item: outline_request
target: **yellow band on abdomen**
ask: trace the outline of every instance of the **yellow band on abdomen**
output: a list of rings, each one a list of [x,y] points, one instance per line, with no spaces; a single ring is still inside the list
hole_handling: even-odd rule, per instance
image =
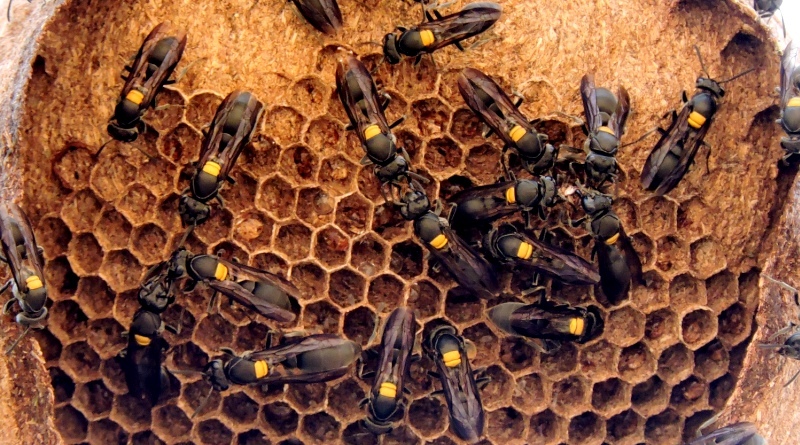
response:
[[[795,107],[800,106],[800,97],[792,97],[787,103],[787,107]]]
[[[574,318],[570,320],[570,334],[577,335],[583,335],[584,331],[584,320],[581,318]]]
[[[221,170],[221,166],[217,163],[213,161],[209,161],[207,162],[206,162],[202,169],[202,171],[212,176],[217,177],[219,174]]]
[[[434,43],[435,39],[434,35],[433,35],[432,31],[428,30],[424,30],[420,31],[420,36],[422,44],[426,47],[429,46]]]
[[[385,382],[381,384],[379,391],[379,395],[390,398],[395,398],[397,394],[397,388],[395,384],[390,382]]]
[[[518,258],[526,260],[530,258],[532,255],[533,250],[533,246],[530,244],[524,242],[522,243],[521,243],[518,249],[517,256]]]
[[[436,250],[441,249],[447,245],[448,241],[445,235],[443,234],[439,234],[439,235],[434,238],[434,239],[430,241],[430,243]]]
[[[137,105],[141,104],[142,101],[144,97],[143,93],[137,90],[132,90],[127,94],[125,99]]]
[[[254,361],[255,374],[258,379],[262,378],[268,375],[269,370],[267,362],[264,360]]]
[[[620,236],[620,235],[619,231],[618,233],[605,240],[605,244],[610,245],[614,245],[618,240]]]
[[[215,272],[215,277],[216,279],[221,281],[226,279],[228,274],[228,269],[225,265],[218,261],[217,266]]]
[[[366,140],[369,140],[374,137],[381,133],[381,131],[378,125],[374,124],[369,126],[364,130],[364,135]]]
[[[526,130],[520,126],[516,125],[509,131],[509,135],[514,142],[518,141],[526,134]]]
[[[609,126],[600,126],[598,130],[609,134],[614,135],[614,133]]]
[[[506,199],[509,204],[514,204],[516,200],[514,187],[510,187],[512,188],[507,189],[506,194],[505,192]]]
[[[688,122],[691,127],[695,129],[699,129],[706,121],[706,118],[701,114],[695,111],[692,111],[688,118]]]
[[[456,367],[456,366],[460,365],[461,361],[461,357],[459,351],[450,351],[442,355],[443,360],[446,366],[450,368]]]
[[[141,346],[146,346],[150,345],[151,341],[151,339],[147,337],[136,334],[134,334],[134,339],[135,343]]]
[[[26,284],[29,290],[35,290],[40,288],[44,286],[40,278],[36,275],[30,275],[26,280]]]

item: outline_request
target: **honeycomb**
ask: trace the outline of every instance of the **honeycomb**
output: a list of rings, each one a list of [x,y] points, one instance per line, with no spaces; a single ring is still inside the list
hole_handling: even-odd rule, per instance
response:
[[[308,329],[340,334],[366,346],[377,319],[403,303],[417,312],[422,328],[446,320],[479,348],[473,367],[485,367],[492,381],[481,393],[487,415],[484,443],[674,444],[691,435],[699,424],[724,408],[736,386],[753,330],[762,243],[780,212],[795,172],[777,171],[779,129],[772,123],[778,112],[770,95],[779,70],[765,30],[738,6],[723,0],[631,1],[608,7],[592,1],[552,2],[501,1],[505,11],[483,45],[461,54],[449,47],[418,66],[380,64],[380,52],[370,44],[397,25],[417,23],[419,5],[395,1],[340,2],[346,28],[336,39],[320,35],[280,1],[218,0],[187,8],[173,1],[64,3],[43,30],[26,89],[15,158],[25,209],[33,221],[47,261],[46,277],[53,301],[48,329],[35,334],[49,370],[55,401],[54,422],[65,443],[140,444],[461,443],[449,429],[445,399],[429,395],[436,387],[424,372],[432,367],[427,357],[411,366],[409,405],[401,425],[382,439],[366,434],[357,423],[366,413],[356,406],[371,384],[352,374],[328,383],[268,388],[237,388],[213,395],[195,419],[190,418],[211,387],[196,376],[177,375],[168,400],[152,408],[129,395],[115,355],[125,346],[122,335],[137,308],[136,289],[147,268],[165,259],[182,234],[176,203],[188,182],[187,165],[198,158],[202,126],[209,122],[222,98],[233,89],[251,89],[267,105],[256,136],[231,173],[237,183],[221,191],[226,204],[188,238],[187,247],[196,254],[220,251],[291,279],[305,294],[297,321],[279,326],[226,304],[207,314],[208,290],[180,296],[163,318],[173,326],[185,308],[181,335],[166,333],[169,369],[199,369],[224,346],[239,352],[260,348],[268,330]],[[618,157],[622,170],[615,208],[643,261],[645,281],[621,305],[611,306],[588,288],[552,285],[551,295],[574,304],[601,303],[607,332],[587,345],[565,344],[557,354],[544,355],[522,339],[504,335],[486,319],[485,310],[512,297],[483,301],[465,295],[445,272],[433,270],[424,250],[395,208],[383,201],[371,168],[358,165],[363,153],[334,90],[334,66],[343,48],[357,51],[391,99],[388,121],[407,116],[395,133],[419,173],[430,179],[427,195],[445,200],[468,186],[492,183],[500,175],[498,139],[482,139],[480,125],[457,92],[455,78],[464,66],[475,66],[526,97],[523,113],[546,118],[540,126],[554,144],[582,145],[583,134],[573,121],[555,112],[582,115],[577,85],[583,72],[594,71],[598,86],[625,85],[634,101],[626,141],[643,133],[691,87],[700,70],[691,47],[697,42],[713,75],[722,78],[756,65],[760,71],[726,85],[729,94],[707,139],[713,147],[669,197],[654,197],[640,189],[638,173],[655,139],[621,149]],[[134,144],[158,156],[149,160],[131,145],[112,143],[97,157],[119,88],[118,71],[154,25],[167,18],[188,31],[189,41],[180,69],[194,62],[183,81],[158,95],[159,105],[174,105],[147,115],[148,129]],[[589,258],[592,242],[588,232],[555,227],[555,239]],[[504,274],[505,290],[512,296],[525,287],[525,274]]]

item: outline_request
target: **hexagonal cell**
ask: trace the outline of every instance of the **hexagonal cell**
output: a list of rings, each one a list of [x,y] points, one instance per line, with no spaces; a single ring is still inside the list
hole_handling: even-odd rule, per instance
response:
[[[582,373],[587,379],[596,380],[607,378],[616,373],[618,357],[620,356],[620,348],[604,340],[597,343],[584,347],[580,352],[579,361]]]
[[[375,235],[371,233],[354,241],[352,249],[350,263],[355,268],[368,276],[371,276],[385,268],[386,260],[386,247]]]
[[[668,236],[657,241],[657,252],[656,267],[665,272],[675,272],[686,271],[688,264],[688,250],[686,244],[679,238],[672,236]]]
[[[423,255],[422,246],[410,240],[392,246],[392,250],[389,265],[390,269],[406,280],[412,279],[422,273]]]
[[[625,347],[634,344],[643,337],[645,329],[645,318],[643,314],[632,306],[625,306],[610,313],[605,323],[605,337],[614,344]]]
[[[711,381],[724,375],[726,372],[730,363],[730,359],[728,351],[719,340],[714,340],[701,348],[695,352],[695,362],[694,375],[695,375],[707,381]]]
[[[288,271],[289,267],[285,259],[274,253],[261,253],[254,255],[250,263],[252,267],[285,277],[286,271]]]
[[[312,235],[311,229],[298,222],[280,226],[278,232],[275,244],[276,249],[285,254],[291,260],[299,260],[307,257],[310,251],[310,247]]]
[[[120,250],[107,253],[101,266],[100,273],[111,288],[118,292],[130,289],[137,287],[142,273],[142,268],[137,260],[131,253],[126,250]]]
[[[274,224],[271,218],[268,217],[260,212],[255,210],[251,210],[240,217],[238,221],[234,224],[234,231],[233,235],[234,239],[242,244],[252,252],[270,245]]]
[[[124,372],[121,367],[121,361],[116,358],[118,357],[115,357],[102,361],[100,368],[103,380],[107,387],[117,395],[128,393],[128,388],[125,379]]]
[[[208,355],[197,345],[190,341],[175,346],[172,351],[172,359],[176,367],[180,369],[201,369],[208,363],[209,359]]]
[[[437,173],[437,177],[441,176],[443,173],[448,172],[452,173],[454,169],[458,168],[462,161],[463,153],[460,147],[452,140],[446,137],[434,139],[428,142],[425,150],[424,165],[431,171]]]
[[[270,330],[266,325],[255,322],[251,322],[244,326],[240,327],[234,337],[235,338],[234,347],[239,350],[243,351],[261,349],[261,345],[266,345],[266,341],[267,335]]]
[[[270,129],[270,133],[276,140],[279,144],[284,145],[294,143],[299,141],[301,129],[305,126],[306,118],[304,117],[293,108],[284,106],[275,106],[265,114],[262,126]]]
[[[286,403],[281,401],[265,405],[262,410],[262,417],[266,422],[267,426],[278,436],[281,436],[292,433],[297,429],[299,422],[299,415]]]
[[[193,425],[191,420],[184,411],[175,405],[170,404],[157,408],[153,417],[153,428],[156,433],[164,437],[184,437],[189,434]]]
[[[709,211],[708,207],[703,203],[702,198],[696,197],[682,203],[678,209],[677,216],[677,227],[679,232],[688,240],[696,239],[706,234],[709,230],[703,220]]]
[[[114,444],[125,444],[128,440],[128,433],[119,425],[115,422],[107,418],[92,422],[88,426],[87,442],[91,443]]]
[[[753,268],[739,276],[739,300],[749,311],[753,311],[760,304],[760,289],[761,271],[757,268]]]
[[[506,368],[513,373],[532,366],[537,355],[534,349],[527,341],[520,337],[507,337],[502,339],[501,344],[500,359]]]
[[[521,411],[528,414],[541,411],[550,404],[550,397],[552,393],[551,383],[539,375],[534,373],[516,379],[516,383],[512,395],[512,401],[515,407]]]
[[[609,419],[606,424],[607,438],[613,441],[619,442],[634,443],[630,438],[634,436],[642,437],[644,424],[644,419],[632,410],[628,410]]]
[[[374,166],[366,165],[359,169],[357,178],[357,182],[359,194],[365,197],[376,204],[385,201],[381,192],[381,184],[374,172]]]
[[[752,315],[748,317],[746,308],[740,303],[736,303],[721,313],[718,318],[718,334],[720,341],[729,346],[735,346],[741,342],[750,335],[752,328]]]
[[[559,350],[552,354],[546,354],[541,356],[541,368],[545,376],[552,379],[560,379],[571,373],[577,368],[578,360],[578,351],[576,346],[571,343],[564,343]]]
[[[194,230],[192,236],[209,245],[225,240],[229,240],[233,224],[233,215],[227,208],[216,208],[212,210],[211,215],[208,220]]]
[[[207,414],[218,411],[221,399],[221,394],[217,391],[212,391],[211,385],[206,380],[199,380],[194,382],[183,385],[181,395],[186,404],[186,410],[194,413],[201,405],[208,396],[209,398],[205,405],[196,415],[201,417]],[[211,393],[210,397],[207,395]]]
[[[348,445],[378,445],[379,441],[379,437],[365,432],[362,426],[361,419],[349,424],[343,431],[342,442]]]
[[[655,242],[642,232],[631,235],[630,239],[632,246],[638,255],[643,266],[647,266],[653,263],[655,258],[656,250]]]
[[[254,429],[239,434],[235,443],[238,445],[269,445],[271,443],[267,437],[261,430]]]
[[[314,76],[310,76],[299,80],[293,84],[289,92],[293,98],[293,104],[295,104],[301,113],[311,116],[315,116],[324,113],[327,106],[327,99],[330,94],[330,86],[325,84],[322,80]]]
[[[225,203],[225,207],[234,214],[236,214],[253,208],[259,182],[248,174],[236,169],[229,176],[236,182],[231,186],[223,187],[220,194]]]
[[[88,428],[88,421],[80,412],[71,406],[67,405],[54,410],[54,423],[56,428],[64,440],[70,443],[75,443],[80,442],[85,439]]]
[[[621,378],[630,383],[636,383],[640,382],[654,373],[657,367],[657,362],[651,350],[645,344],[641,342],[622,350],[618,366],[618,371]]]
[[[491,183],[497,180],[499,173],[499,169],[500,153],[496,147],[490,144],[484,144],[479,146],[471,148],[467,154],[466,163],[466,171],[472,175],[477,180],[482,183]]]
[[[60,341],[48,330],[37,330],[27,334],[34,337],[42,351],[42,356],[46,362],[50,362],[59,358],[62,351],[62,346]]]
[[[132,229],[132,227],[124,215],[112,209],[103,213],[94,233],[101,244],[107,250],[123,248],[127,246]]]
[[[349,312],[345,315],[343,332],[347,338],[363,346],[367,343],[376,327],[376,315],[369,307],[359,307],[354,310]]]
[[[325,285],[327,281],[327,272],[317,264],[312,262],[298,264],[292,267],[291,280],[298,288],[301,292],[304,299],[313,299],[318,298],[324,295]]]
[[[144,184],[158,195],[163,195],[175,190],[175,180],[178,174],[178,169],[172,164],[162,158],[155,158],[149,159],[137,170],[136,182]],[[122,184],[127,184],[127,181]]]
[[[49,319],[49,323],[51,330],[55,328],[54,333],[62,337],[66,340],[84,338],[88,324],[88,318],[77,303],[68,299],[67,301],[58,301],[51,307]]]
[[[144,264],[154,264],[163,260],[163,248],[168,245],[168,236],[166,232],[157,225],[151,223],[135,228],[132,235],[132,241],[131,245],[132,251]]]
[[[416,435],[407,425],[401,425],[385,436],[384,437],[384,445],[416,445],[421,443],[420,439]]]
[[[736,380],[731,374],[727,374],[712,382],[709,386],[710,393],[709,396],[709,403],[715,410],[722,410],[726,405],[728,400],[732,395],[736,385]]]
[[[483,123],[469,108],[459,108],[454,112],[452,122],[449,131],[452,136],[458,141],[463,144],[473,144],[485,141],[482,135],[483,129]],[[468,167],[469,169],[469,160]]]
[[[483,367],[495,364],[500,350],[500,345],[494,332],[483,322],[480,322],[462,330],[462,335],[465,339],[469,340],[477,347],[477,356],[471,361],[473,368]]]
[[[275,176],[268,179],[261,184],[255,198],[255,204],[257,208],[268,213],[278,219],[284,219],[290,216],[295,205],[295,194],[292,186],[280,176]]]
[[[121,196],[128,185],[135,182],[137,172],[135,167],[128,162],[125,156],[118,154],[102,157],[97,160],[96,166],[91,173],[91,187],[100,197],[109,202],[113,202]],[[139,181],[145,184],[146,181]]]
[[[316,240],[314,244],[314,256],[320,260],[326,267],[334,267],[344,265],[350,245],[347,236],[335,227],[329,226],[316,233]]]
[[[259,405],[248,396],[242,392],[227,395],[223,400],[222,405],[222,414],[233,421],[239,424],[244,424],[254,422],[258,414]]]
[[[331,192],[334,196],[343,194],[350,191],[353,187],[354,182],[358,166],[341,155],[336,156],[323,160],[320,167],[319,178],[319,184]]]
[[[92,191],[85,189],[77,192],[66,200],[61,210],[61,215],[62,219],[73,232],[88,232],[92,230],[102,207],[102,200],[97,197]]]
[[[446,404],[442,403],[439,397],[426,397],[412,402],[408,409],[408,420],[411,426],[427,437],[442,433],[447,425],[448,410]]]
[[[214,419],[209,419],[198,423],[196,431],[201,443],[212,445],[215,444],[229,444],[233,438],[233,432],[224,424],[218,420]]]
[[[598,413],[606,417],[619,413],[629,406],[632,388],[628,383],[616,378],[612,378],[607,380],[594,384],[592,391],[592,396],[591,400],[592,406]]]
[[[669,409],[659,414],[647,419],[645,426],[645,437],[648,444],[669,444],[674,443],[675,439],[680,438],[682,433],[682,424],[680,416],[673,410]]]
[[[572,376],[553,384],[553,401],[549,407],[556,413],[567,418],[570,418],[584,411],[588,408],[591,391],[589,384],[585,379],[577,376]]]
[[[193,160],[199,158],[199,152],[202,142],[202,134],[188,125],[181,123],[163,137],[161,146],[159,150],[164,156],[167,159],[178,165],[187,165]],[[208,119],[198,125],[198,129],[212,121],[214,111],[212,110],[211,115]],[[191,108],[188,114],[191,115]]]
[[[548,409],[531,417],[528,433],[527,442],[533,444],[558,444],[560,440],[565,438],[567,431],[567,425],[565,420]]]
[[[660,377],[670,384],[675,385],[692,374],[694,361],[693,353],[682,344],[679,343],[669,348],[662,353],[658,361],[658,373]]]
[[[196,341],[202,346],[209,350],[217,350],[221,347],[225,347],[230,345],[230,341],[235,330],[234,326],[226,320],[219,314],[212,314],[200,321],[194,335]]]
[[[44,274],[48,290],[48,296],[55,301],[71,298],[77,290],[79,283],[79,278],[73,271],[68,260],[64,257],[59,257],[45,264]]]
[[[189,98],[189,103],[186,108],[186,120],[196,127],[200,128],[210,123],[213,119],[219,106],[220,106],[224,98],[213,92],[208,92],[204,91],[194,95]]]
[[[303,322],[304,326],[313,326],[320,329],[326,333],[337,333],[338,331],[341,314],[338,309],[327,301],[321,301],[309,305],[304,308],[303,315]]]
[[[705,305],[706,301],[706,295],[704,283],[688,274],[683,274],[674,278],[670,284],[670,308],[677,312],[681,312],[685,308],[698,305]]]
[[[431,317],[438,313],[442,305],[442,293],[434,284],[426,280],[422,280],[411,284],[407,301],[407,306],[416,312],[418,318],[426,318]]]
[[[240,168],[251,173],[253,177],[260,178],[274,172],[280,155],[281,146],[265,133],[257,133],[251,140],[251,143],[245,146],[241,152],[240,159],[237,164]]]
[[[498,443],[506,443],[522,437],[525,427],[525,420],[521,413],[510,407],[507,407],[486,413],[488,427],[486,431],[487,436]]]
[[[717,335],[717,320],[712,311],[701,308],[688,313],[684,316],[681,322],[682,332],[681,338],[691,350],[695,350],[712,340]]]
[[[728,270],[725,270],[707,279],[705,283],[707,291],[707,303],[710,309],[718,313],[722,311],[738,300],[738,282],[735,275]]]
[[[631,402],[634,410],[642,416],[648,417],[657,413],[664,409],[669,404],[670,388],[658,376],[654,376],[646,381],[634,386],[631,396]]]
[[[360,275],[348,268],[344,268],[336,271],[331,274],[329,296],[332,301],[344,309],[363,301],[364,293],[366,286],[366,280]]]
[[[286,392],[286,400],[299,409],[304,412],[317,409],[322,407],[326,398],[326,391],[327,387],[325,383],[311,383],[300,385],[289,385]]]
[[[330,389],[328,397],[330,410],[341,419],[356,417],[360,417],[364,415],[364,410],[358,405],[367,394],[353,378],[347,378]]]
[[[683,415],[690,415],[697,410],[695,409],[704,403],[703,399],[706,394],[707,384],[693,375],[679,384],[672,388],[670,403],[673,408]]]
[[[148,402],[143,398],[135,397],[129,394],[117,396],[113,405],[111,418],[119,423],[124,424],[130,431],[136,431],[146,429],[150,426],[151,420],[151,410]]]
[[[335,120],[327,116],[322,116],[311,121],[308,128],[304,134],[304,142],[319,152],[329,152],[335,150],[339,147],[339,141],[344,139],[344,134],[342,125]],[[337,108],[341,108],[337,105],[333,106]]]
[[[79,381],[89,381],[100,377],[96,364],[100,362],[100,358],[86,342],[79,342],[68,345],[64,350],[60,362],[63,369],[71,373],[72,377]]]
[[[462,288],[456,288],[448,291],[445,302],[445,313],[448,318],[456,323],[464,323],[481,317],[485,308],[482,300],[475,296],[473,293]]]
[[[78,281],[76,296],[78,300],[82,302],[83,306],[92,318],[101,318],[111,314],[113,307],[115,295],[104,281],[97,277],[84,277]]]
[[[694,440],[699,432],[699,427],[713,416],[715,412],[708,410],[701,410],[687,417],[684,426],[684,433],[683,431],[684,440],[689,441]],[[709,432],[711,428],[709,427],[704,432]]]
[[[324,412],[319,412],[311,415],[304,416],[301,423],[301,427],[303,431],[308,437],[312,438],[319,443],[329,443],[339,438],[341,425],[334,417]]]
[[[71,190],[77,190],[87,187],[91,168],[94,162],[92,153],[84,146],[79,146],[76,144],[67,146],[65,151],[61,152],[56,158],[53,163],[53,171],[59,179],[64,187]]]
[[[111,411],[114,394],[103,384],[102,380],[95,380],[82,385],[79,385],[74,395],[73,402],[74,405],[93,418],[96,418]]]
[[[396,206],[389,204],[376,206],[372,220],[372,230],[387,241],[392,242],[402,241],[402,239],[407,238],[410,232],[410,226],[398,211]]]
[[[299,184],[303,184],[313,180],[319,168],[319,160],[315,152],[302,145],[298,145],[285,149],[281,154],[279,164],[279,172],[287,178]]]
[[[138,224],[152,219],[157,199],[147,188],[140,184],[133,184],[128,189],[120,199],[117,204],[117,209],[130,220]]]
[[[313,226],[318,227],[333,221],[334,217],[335,198],[326,191],[317,187],[300,189],[298,196],[298,202],[302,204],[296,208],[296,214],[298,218]],[[336,221],[338,226],[344,228],[351,217],[351,212],[357,212],[360,210],[354,207],[347,211],[342,213],[342,223]],[[339,206],[349,198],[348,196],[341,201]],[[367,210],[362,210],[365,212],[364,221],[366,218]],[[355,196],[359,199],[357,194],[351,195]],[[360,219],[355,216],[354,220]]]
[[[722,250],[720,244],[709,237],[693,242],[690,247],[691,257],[691,265],[693,270],[697,276],[703,279],[707,278],[723,270],[726,266],[726,258],[725,254]]]
[[[403,289],[404,287],[403,282],[393,275],[383,274],[371,280],[367,297],[369,302],[381,312],[387,313],[400,305],[404,294]]]
[[[445,131],[449,120],[450,112],[449,108],[442,102],[439,99],[433,98],[412,102],[412,113],[416,123],[419,133],[424,137],[441,134]]]
[[[104,358],[108,358],[114,356],[125,344],[125,340],[122,336],[122,332],[126,329],[112,318],[105,318],[103,319],[94,319],[90,321],[86,337],[88,342],[93,349]]]
[[[166,445],[166,443],[159,437],[151,431],[142,431],[133,435],[131,440],[132,445]]]
[[[67,247],[72,239],[72,234],[69,229],[63,221],[56,217],[44,217],[40,222],[38,226],[35,230],[38,244],[44,249],[45,257],[48,259],[54,258],[60,255],[64,255],[67,251]]]
[[[678,334],[678,316],[671,309],[663,309],[652,313],[647,316],[647,321],[645,331],[645,336],[648,343],[652,348],[659,350],[665,346],[673,344]]]
[[[51,384],[53,388],[54,399],[56,404],[67,402],[72,398],[75,390],[75,384],[68,374],[67,374],[59,368],[55,367],[47,368],[51,378]]]
[[[600,444],[606,435],[606,426],[604,421],[594,413],[590,412],[586,412],[571,419],[568,429],[569,438],[572,443],[589,444],[595,443]]]
[[[655,196],[643,202],[639,207],[639,212],[642,230],[648,234],[653,239],[658,239],[664,236],[675,232],[677,224],[676,220],[677,216],[677,211],[675,203],[659,196]]]

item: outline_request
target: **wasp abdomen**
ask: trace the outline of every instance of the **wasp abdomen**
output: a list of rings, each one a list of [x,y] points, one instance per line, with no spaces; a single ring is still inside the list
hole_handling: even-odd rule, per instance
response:
[[[261,360],[255,361],[239,357],[235,357],[225,364],[225,374],[230,382],[239,385],[245,385],[253,383],[265,377],[269,374],[269,366],[265,360]]]

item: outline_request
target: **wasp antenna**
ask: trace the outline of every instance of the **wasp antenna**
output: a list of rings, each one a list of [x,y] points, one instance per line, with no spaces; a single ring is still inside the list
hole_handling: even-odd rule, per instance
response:
[[[790,285],[783,281],[778,280],[766,275],[763,275],[764,278],[787,289],[797,293],[799,291],[798,290]]]
[[[795,381],[800,374],[800,370],[793,375],[793,376],[784,386],[784,388],[788,386]]]
[[[13,1],[14,0],[9,0],[9,2],[7,10],[7,18],[8,22],[11,22],[11,8]]]
[[[195,370],[186,370],[177,369],[173,370],[169,370],[170,372],[174,374],[185,375],[201,375],[205,374],[201,371]]]
[[[705,64],[698,46],[694,45],[695,50],[701,65],[701,67],[703,71],[707,78],[711,78],[706,68]]]
[[[718,82],[720,85],[731,81],[750,73],[751,72],[755,71],[756,67],[753,67],[734,76],[725,80]]]
[[[105,147],[114,140],[113,138],[103,143],[96,153],[95,155],[98,159],[100,155]]]
[[[193,231],[196,227],[196,224],[193,224],[188,227],[177,246],[175,250],[181,249],[188,238],[188,237]]]
[[[645,139],[653,133],[657,131],[659,127],[657,126],[650,130],[645,133],[641,136],[635,140],[622,145],[620,148],[623,148],[630,145],[636,144],[640,142]]]
[[[196,410],[194,412],[191,417],[191,419],[194,419],[197,415],[205,406],[208,402],[214,390],[213,388],[212,388]]]
[[[30,329],[30,326],[27,326],[25,330],[23,332],[12,344],[5,352],[6,355],[9,355],[17,345],[26,335]]]
[[[758,347],[762,349],[778,349],[783,347],[785,345],[783,344],[759,344]]]

